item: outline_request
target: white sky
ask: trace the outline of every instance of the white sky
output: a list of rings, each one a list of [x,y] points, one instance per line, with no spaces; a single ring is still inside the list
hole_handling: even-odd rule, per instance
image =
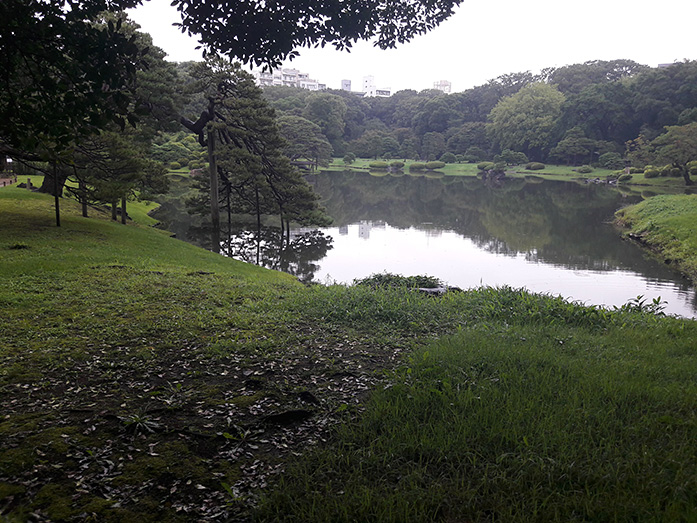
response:
[[[363,76],[374,75],[377,87],[391,88],[393,92],[408,88],[418,90],[431,88],[437,80],[451,80],[454,93],[462,91],[503,74],[527,71],[537,72],[544,67],[555,67],[592,60],[630,59],[649,66],[696,58],[694,25],[697,18],[697,2],[693,0],[664,0],[658,3],[647,0],[588,0],[581,2],[562,2],[558,0],[465,0],[454,15],[435,30],[393,50],[383,51],[366,42],[358,42],[351,53],[326,49],[300,49],[300,56],[287,65],[308,73],[311,77],[335,89],[340,88],[342,79],[350,79],[354,90],[359,90]],[[202,52],[195,49],[196,41],[170,25],[180,19],[168,0],[150,0],[128,14],[154,39],[154,43],[165,50],[172,61],[199,60]]]

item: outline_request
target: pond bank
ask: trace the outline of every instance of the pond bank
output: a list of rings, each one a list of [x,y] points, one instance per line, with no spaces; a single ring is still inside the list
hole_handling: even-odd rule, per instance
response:
[[[665,264],[675,267],[693,281],[697,283],[697,195],[659,195],[617,211],[615,223],[624,229],[623,236],[637,242],[661,258]]]

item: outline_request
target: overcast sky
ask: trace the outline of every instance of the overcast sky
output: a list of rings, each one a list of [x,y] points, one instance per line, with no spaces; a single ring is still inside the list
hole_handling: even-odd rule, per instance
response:
[[[465,0],[452,17],[431,32],[393,50],[383,51],[366,42],[358,43],[350,53],[326,49],[300,49],[300,57],[287,64],[307,73],[330,88],[340,89],[342,79],[350,79],[354,90],[359,90],[363,76],[372,75],[378,87],[391,88],[393,92],[403,89],[421,90],[433,87],[434,81],[445,80],[452,82],[453,93],[462,91],[503,74],[527,71],[537,72],[546,67],[555,67],[592,60],[630,59],[649,66],[697,58],[697,40],[694,29],[697,18],[697,0],[665,0],[658,2],[643,0],[590,0],[575,2],[561,2],[557,0]],[[128,14],[154,39],[154,43],[165,50],[172,61],[200,60],[202,51],[195,49],[197,41],[184,35],[171,25],[180,19],[168,0],[151,0]]]

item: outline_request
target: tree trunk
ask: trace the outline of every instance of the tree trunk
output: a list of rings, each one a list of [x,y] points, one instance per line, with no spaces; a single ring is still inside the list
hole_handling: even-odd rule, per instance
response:
[[[57,164],[53,164],[53,169],[48,175],[44,176],[43,182],[38,190],[38,192],[49,194],[60,197],[62,196],[64,186],[67,176],[59,172],[57,168]]]
[[[82,211],[82,217],[88,217],[87,199],[86,190],[86,186],[84,181],[80,180],[79,185],[80,192],[80,196]]]
[[[215,131],[209,127],[207,135],[208,158],[209,162],[210,186],[211,214],[213,229],[219,229],[220,225],[219,195],[218,186],[218,178],[217,165],[215,151]]]
[[[56,226],[59,227],[61,226],[60,219],[60,194],[62,194],[62,184],[60,187],[60,191],[57,190],[57,183],[54,187],[54,202],[55,206]],[[53,177],[54,181],[58,181],[57,165],[54,161],[53,166]]]
[[[121,200],[121,222],[122,224],[126,224],[127,214],[126,201],[127,201],[125,196],[123,196]]]
[[[117,201],[113,201],[111,205],[111,218],[113,221],[117,221]]]
[[[680,165],[678,166],[682,174],[685,181],[685,185],[688,186],[693,185],[693,181],[691,180],[690,175],[689,168],[685,165]]]

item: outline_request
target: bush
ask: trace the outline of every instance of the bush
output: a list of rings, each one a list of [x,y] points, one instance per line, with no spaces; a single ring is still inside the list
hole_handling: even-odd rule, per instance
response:
[[[182,168],[181,164],[177,162],[172,162],[169,164],[169,168],[172,170],[178,170]]]
[[[401,161],[394,161],[389,164],[391,168],[398,169],[402,169],[405,165],[405,163]]]
[[[687,163],[688,172],[692,175],[697,175],[697,161],[692,161]]]
[[[510,165],[518,165],[523,164],[528,162],[528,158],[524,153],[510,150],[511,149],[505,149],[500,156],[500,160]]]
[[[545,164],[538,162],[531,162],[526,165],[525,169],[528,170],[541,170],[545,168]]]
[[[410,170],[418,171],[427,169],[427,167],[425,163],[417,162],[413,162],[409,167]]]
[[[442,161],[431,161],[426,164],[426,168],[429,170],[433,170],[438,169],[445,167],[446,163]]]
[[[183,158],[183,157],[177,160],[177,162],[182,166],[180,167],[185,167],[189,165],[190,162],[188,158]]]
[[[579,173],[583,174],[587,174],[593,172],[593,168],[591,166],[587,165],[584,165],[579,167],[575,170]]]
[[[659,177],[660,173],[659,169],[651,165],[647,165],[644,169],[644,177],[647,178],[655,178]]]
[[[354,163],[356,159],[356,155],[354,153],[350,152],[343,157],[343,160],[344,164],[349,164]]]
[[[680,177],[681,173],[679,169],[670,165],[666,165],[661,168],[661,176],[666,177]]]
[[[487,171],[493,169],[495,166],[494,162],[490,162],[486,161],[488,162],[480,162],[477,166],[477,168],[481,171]]]
[[[387,169],[388,167],[388,163],[384,161],[373,161],[369,163],[369,168],[372,169]]]
[[[446,152],[440,157],[440,161],[446,163],[455,163],[457,162],[457,158],[454,154],[450,152]]]
[[[635,167],[630,167],[630,169],[629,173],[632,174],[640,174],[644,172],[644,170],[643,168]]]
[[[374,289],[383,288],[399,288],[403,287],[410,288],[434,288],[443,287],[444,283],[440,280],[434,277],[425,275],[409,276],[405,276],[389,273],[379,273],[363,278],[353,280],[353,285],[360,286],[366,286]]]
[[[621,155],[615,152],[608,152],[601,155],[598,160],[600,166],[607,169],[621,169],[625,165]]]
[[[632,179],[632,175],[630,174],[623,174],[619,176],[618,181],[620,182],[624,182]]]

